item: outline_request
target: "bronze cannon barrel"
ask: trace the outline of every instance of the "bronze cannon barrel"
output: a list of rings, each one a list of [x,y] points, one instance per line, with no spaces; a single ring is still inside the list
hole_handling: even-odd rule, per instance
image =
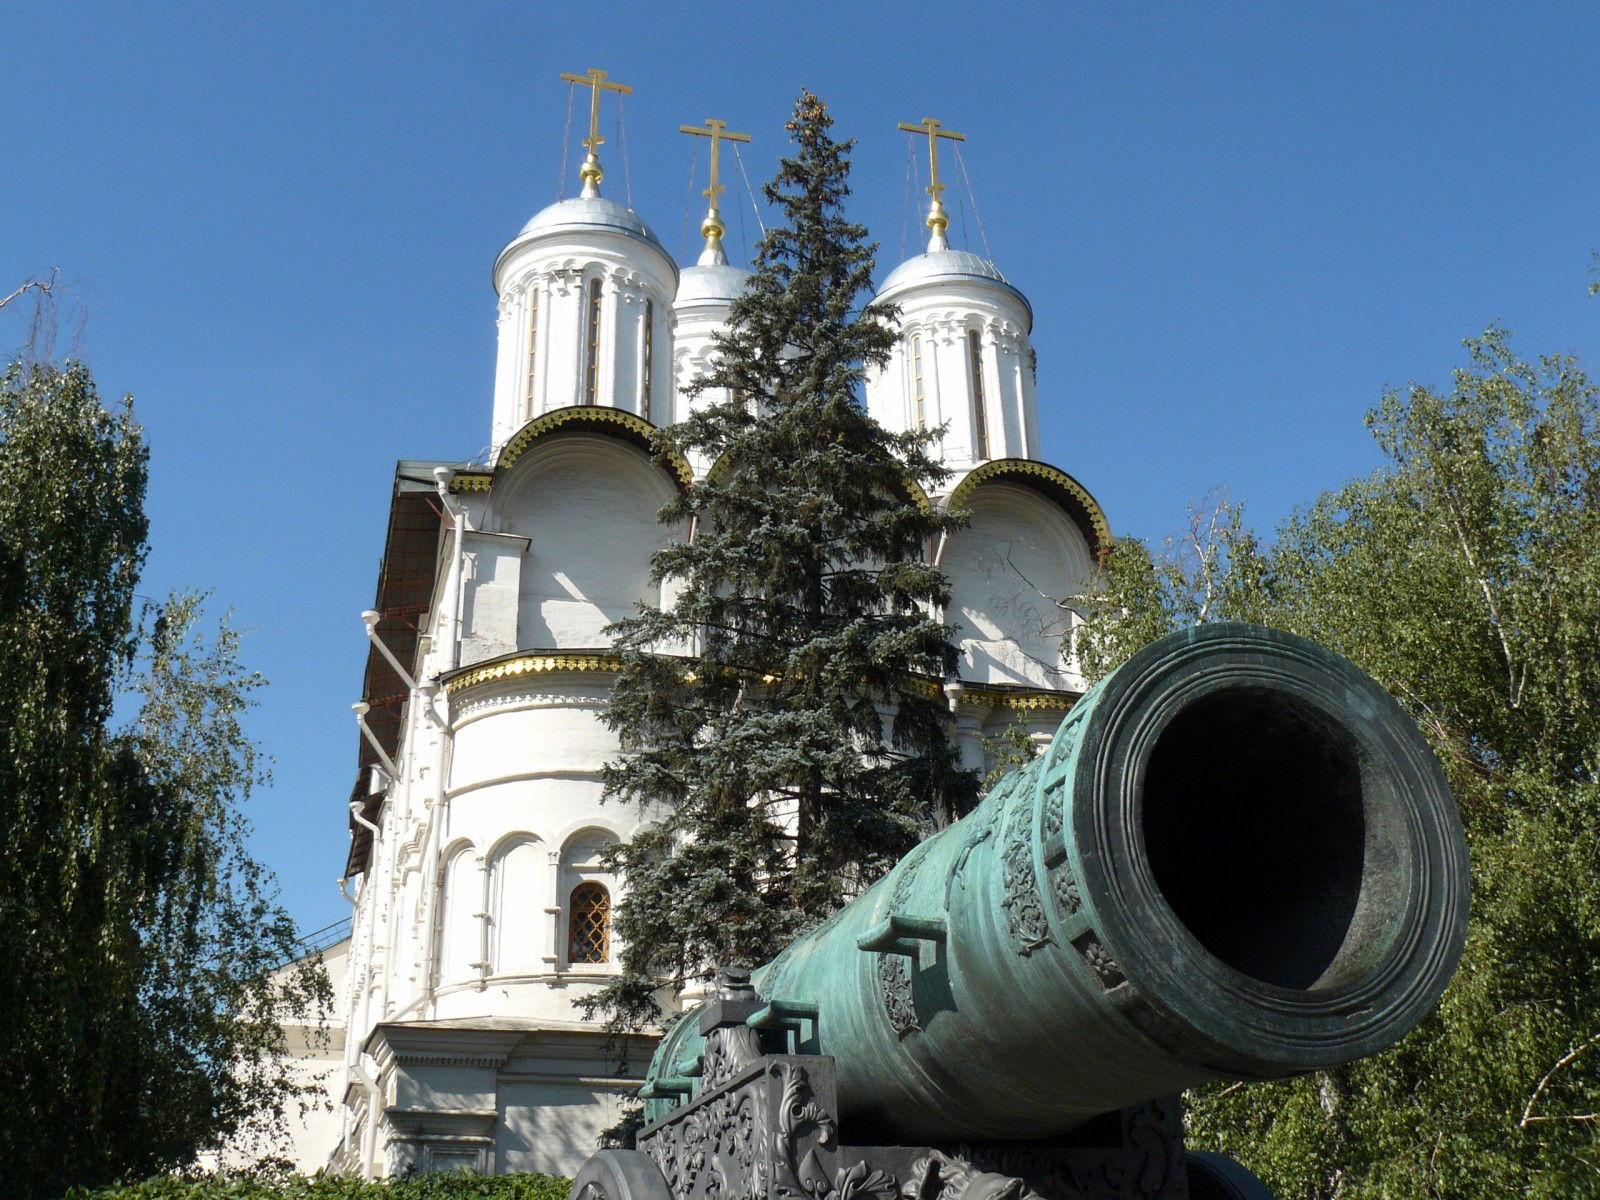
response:
[[[840,1118],[885,1141],[1046,1138],[1101,1115],[1210,1080],[1275,1078],[1365,1057],[1397,1041],[1433,1007],[1454,969],[1465,937],[1469,865],[1453,798],[1417,726],[1374,681],[1345,660],[1299,637],[1248,625],[1211,625],[1165,638],[1136,655],[1076,703],[1043,756],[1004,777],[973,813],[922,843],[857,899],[754,973],[762,1006],[748,1021],[795,1052],[834,1057]],[[651,1118],[693,1083],[703,1043],[692,1015],[668,1033],[650,1069]]]

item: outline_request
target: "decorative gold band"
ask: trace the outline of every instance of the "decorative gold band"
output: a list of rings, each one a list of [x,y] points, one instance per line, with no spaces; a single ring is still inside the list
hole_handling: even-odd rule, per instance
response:
[[[615,674],[623,670],[620,656],[608,653],[538,653],[497,660],[463,671],[444,682],[445,691],[455,697],[479,686],[510,678],[556,672]],[[1079,698],[1079,693],[1053,690],[1033,690],[1023,691],[986,687],[980,684],[964,684],[961,702],[966,705],[1024,710],[1069,710]],[[923,681],[930,696],[942,692],[938,683]]]

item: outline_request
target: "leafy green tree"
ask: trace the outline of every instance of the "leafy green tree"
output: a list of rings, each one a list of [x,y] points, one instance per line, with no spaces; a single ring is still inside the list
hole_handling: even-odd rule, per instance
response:
[[[379,1181],[365,1181],[354,1177],[319,1174],[314,1176],[284,1175],[269,1172],[234,1175],[163,1175],[133,1184],[74,1190],[66,1200],[567,1200],[572,1180],[527,1172],[488,1176],[454,1170]]]
[[[1193,1144],[1231,1151],[1262,1173],[1284,1198],[1600,1196],[1600,672],[1600,404],[1594,384],[1570,357],[1520,362],[1500,329],[1474,339],[1447,392],[1416,384],[1388,393],[1367,419],[1387,462],[1292,516],[1269,546],[1250,535],[1234,510],[1205,514],[1178,554],[1153,555],[1138,543],[1122,543],[1108,561],[1104,592],[1081,648],[1101,672],[1158,632],[1213,617],[1263,621],[1315,639],[1363,666],[1409,708],[1438,752],[1460,803],[1473,857],[1474,895],[1467,953],[1437,1013],[1397,1047],[1373,1060],[1279,1084],[1211,1090],[1191,1098]]]
[[[663,445],[717,463],[711,474],[662,512],[662,521],[693,529],[693,537],[656,554],[651,568],[673,599],[612,627],[624,662],[607,719],[620,734],[624,756],[606,769],[607,797],[665,805],[667,818],[614,853],[629,882],[617,921],[624,971],[599,999],[615,1028],[634,1027],[659,1015],[652,993],[664,982],[676,988],[720,963],[759,963],[796,932],[826,916],[936,825],[971,806],[977,783],[957,762],[938,685],[956,666],[950,628],[930,615],[949,600],[946,580],[927,560],[928,542],[955,522],[916,497],[947,475],[926,453],[928,433],[888,433],[865,412],[859,393],[865,367],[885,362],[893,343],[889,310],[861,303],[870,293],[874,246],[843,214],[851,142],[835,141],[824,102],[804,91],[787,126],[795,148],[764,192],[786,219],[760,242],[753,279],[733,307],[716,366],[695,386],[697,395],[721,395],[663,434]],[[693,660],[659,652],[666,647],[694,647]]]
[[[270,881],[246,853],[239,807],[262,774],[262,764],[239,722],[260,679],[237,665],[238,634],[224,621],[210,638],[202,633],[199,597],[184,594],[143,615],[134,594],[146,553],[146,449],[128,403],[116,414],[104,409],[85,367],[14,363],[0,379],[0,703],[8,717],[0,726],[0,875],[0,1064],[0,1154],[8,1196],[58,1196],[65,1188],[178,1165],[287,1100],[286,1079],[270,1060],[281,1045],[277,1009],[303,1011],[326,992],[325,976],[310,962],[275,983],[268,975],[294,955],[293,924],[271,900]],[[126,728],[112,723],[119,697],[138,710]]]

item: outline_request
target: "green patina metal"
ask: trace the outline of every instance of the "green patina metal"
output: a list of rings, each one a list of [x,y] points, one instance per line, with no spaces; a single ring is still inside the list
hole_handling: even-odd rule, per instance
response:
[[[1415,724],[1374,682],[1346,661],[1300,638],[1256,627],[1213,624],[1151,645],[1092,690],[1065,718],[1046,754],[1002,779],[973,813],[920,845],[859,898],[752,975],[759,1001],[744,1018],[768,1054],[828,1055],[836,1066],[838,1118],[882,1142],[1044,1138],[1206,1080],[1272,1078],[1351,1060],[1387,1047],[1429,1012],[1454,969],[1464,939],[1468,892],[1466,851],[1452,796]],[[663,1119],[697,1093],[705,1045],[703,1013],[680,1019],[659,1046],[644,1091],[648,1121]]]

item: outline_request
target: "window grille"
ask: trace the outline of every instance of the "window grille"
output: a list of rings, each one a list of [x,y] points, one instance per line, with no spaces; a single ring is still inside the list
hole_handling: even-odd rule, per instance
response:
[[[600,337],[601,294],[602,286],[600,279],[596,278],[590,281],[588,292],[588,308],[585,352],[586,360],[584,380],[584,404],[597,404]]]
[[[609,961],[610,896],[606,888],[597,882],[584,882],[575,887],[570,896],[569,919],[568,962],[573,963],[603,963]]]
[[[975,458],[986,459],[990,456],[986,414],[986,405],[983,382],[983,370],[980,333],[975,330],[968,330],[968,352],[971,374],[975,429]]]

